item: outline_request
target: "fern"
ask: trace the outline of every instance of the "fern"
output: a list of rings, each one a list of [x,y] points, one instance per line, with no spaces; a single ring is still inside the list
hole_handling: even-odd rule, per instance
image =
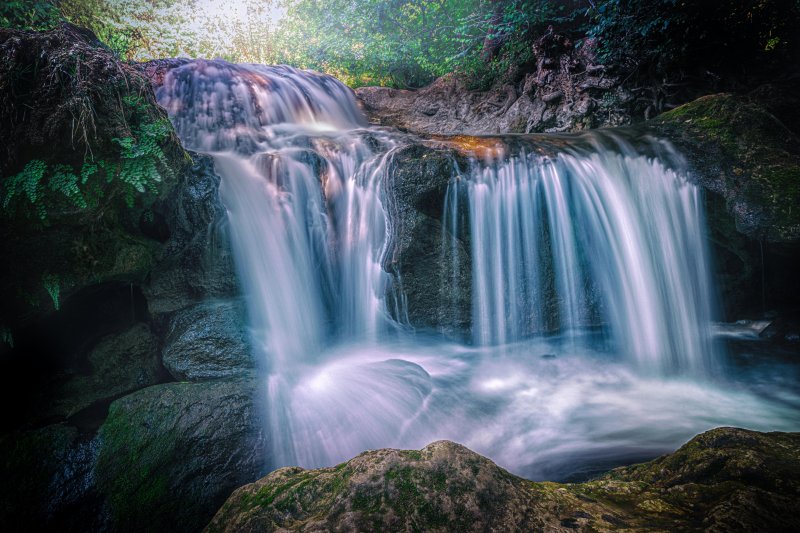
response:
[[[0,325],[0,343],[4,343],[10,347],[10,348],[14,348],[14,344],[13,335],[11,329],[4,325]]]
[[[67,165],[57,164],[49,166],[44,161],[37,159],[28,162],[22,172],[6,180],[0,193],[0,201],[4,211],[10,212],[22,197],[41,220],[46,223],[48,212],[58,203],[57,196],[61,196],[71,205],[80,209],[86,209],[91,205],[95,205],[103,196],[103,189],[93,184],[93,176],[104,174],[107,185],[119,181],[122,186],[122,196],[128,207],[133,207],[139,194],[158,192],[158,183],[162,181],[162,175],[171,176],[171,170],[161,144],[169,138],[171,127],[167,120],[159,120],[134,126],[131,137],[111,139],[119,148],[119,158],[114,160],[85,161],[79,171]],[[130,105],[142,105],[138,97],[127,96],[123,99]]]
[[[45,273],[42,278],[42,284],[50,296],[53,302],[55,310],[60,310],[60,280],[59,276],[55,274]]]

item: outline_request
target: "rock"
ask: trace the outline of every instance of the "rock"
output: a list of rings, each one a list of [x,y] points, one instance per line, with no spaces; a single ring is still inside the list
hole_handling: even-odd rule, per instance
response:
[[[455,178],[457,165],[466,163],[455,152],[416,144],[400,150],[393,158],[394,169],[384,184],[390,223],[389,233],[391,254],[387,254],[383,268],[394,276],[394,283],[387,294],[389,309],[405,309],[408,315],[394,317],[402,322],[407,321],[416,328],[436,330],[452,336],[461,336],[469,333],[471,318],[471,281],[469,248],[463,239],[467,232],[455,239],[442,225],[444,201],[450,181]],[[455,273],[451,269],[454,259],[459,268]]]
[[[209,156],[192,153],[193,162],[191,169],[181,175],[172,194],[158,204],[156,210],[163,214],[169,235],[158,261],[152,271],[149,284],[144,287],[150,312],[156,314],[169,313],[206,299],[215,298],[225,298],[237,295],[239,291],[229,240],[226,211],[219,198],[220,179],[214,171],[213,161]]]
[[[580,47],[566,37],[550,29],[533,44],[533,56],[538,59],[527,74],[514,67],[506,76],[498,78],[495,84],[487,90],[477,90],[469,87],[463,76],[451,74],[438,79],[430,85],[418,90],[399,90],[377,87],[363,87],[355,90],[364,111],[373,123],[396,127],[417,133],[442,135],[550,132],[576,131],[590,128],[626,124],[630,122],[631,98],[624,98],[619,89],[619,78],[606,72],[605,67],[597,66],[593,43],[586,42]]]
[[[776,117],[746,98],[727,94],[718,94],[703,97],[659,116],[650,123],[656,132],[672,140],[687,157],[695,173],[694,178],[706,189],[723,197],[729,212],[734,216],[737,230],[748,237],[779,243],[800,243],[800,213],[795,207],[800,204],[800,139],[782,124]]]
[[[0,521],[8,531],[29,530],[101,530],[102,519],[93,489],[94,478],[93,469],[96,462],[98,449],[96,440],[81,434],[73,427],[61,423],[32,431],[16,432],[0,438],[0,451],[2,458],[0,474],[4,480],[0,488]]]
[[[253,378],[245,380],[223,380],[195,383],[172,383],[150,387],[115,401],[99,433],[100,449],[96,472],[97,490],[107,503],[111,530],[170,530],[193,531],[203,526],[234,488],[262,476],[267,459],[267,445],[257,400],[258,388]]]
[[[793,316],[781,316],[770,322],[768,326],[759,332],[759,338],[772,341],[795,343],[800,340],[800,316],[795,315]]]
[[[94,163],[118,163],[121,158],[120,146],[113,139],[131,138],[136,127],[167,121],[166,112],[157,105],[148,79],[113,55],[90,31],[65,24],[51,31],[40,32],[0,29],[0,54],[5,58],[0,68],[0,176],[16,176],[30,161],[39,160],[51,169],[64,164],[79,173],[88,153]],[[173,183],[169,176],[181,172],[185,164],[184,153],[173,133],[160,146],[165,156],[158,191],[136,195],[133,207],[127,204],[120,179],[110,182],[96,176],[91,178],[96,189],[86,195],[89,200],[85,209],[78,209],[54,193],[42,192],[37,206],[47,205],[47,222],[42,224],[33,207],[21,201],[0,210],[0,255],[6,259],[0,267],[0,292],[5,296],[0,312],[0,323],[13,330],[58,309],[65,299],[88,286],[121,280],[141,285],[155,261],[160,245],[139,227],[139,222],[154,199],[168,193]]]
[[[727,320],[734,320],[746,316],[756,316],[771,308],[794,308],[800,300],[800,287],[796,282],[796,273],[800,267],[800,212],[796,207],[800,202],[800,138],[758,103],[758,99],[728,94],[718,94],[703,97],[656,117],[648,123],[650,131],[673,142],[686,157],[692,170],[690,178],[706,190],[705,203],[716,268]]]
[[[238,375],[249,372],[256,364],[251,353],[248,335],[245,326],[245,306],[241,300],[230,300],[201,303],[177,312],[170,317],[163,352],[163,363],[172,376],[179,381],[211,379]]]
[[[100,340],[91,350],[86,357],[86,361],[68,374],[66,379],[55,386],[52,397],[48,397],[48,405],[42,407],[42,412],[57,418],[68,418],[98,402],[108,402],[124,394],[158,383],[162,378],[158,355],[159,342],[147,324],[140,323],[120,333],[108,335]]]
[[[285,467],[235,491],[213,518],[206,531],[462,531],[589,531],[634,530],[662,531],[691,530],[729,531],[796,530],[800,523],[794,510],[800,494],[800,433],[760,433],[732,428],[718,428],[698,436],[675,453],[641,465],[614,470],[596,480],[574,485],[527,481],[510,474],[487,459],[453,442],[438,441],[418,451],[384,450],[368,451],[336,467],[313,470]]]

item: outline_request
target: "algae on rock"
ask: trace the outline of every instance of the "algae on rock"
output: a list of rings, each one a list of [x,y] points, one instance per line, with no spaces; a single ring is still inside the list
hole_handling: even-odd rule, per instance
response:
[[[636,530],[640,531],[743,530],[789,531],[800,527],[795,509],[800,493],[800,433],[763,433],[733,428],[719,428],[700,435],[674,453],[644,464],[616,469],[590,482],[571,484],[529,481],[512,475],[489,460],[457,444],[446,441],[435,442],[418,451],[384,450],[369,451],[335,467],[313,470],[286,467],[235,491],[207,527],[206,531],[440,531],[599,531]]]

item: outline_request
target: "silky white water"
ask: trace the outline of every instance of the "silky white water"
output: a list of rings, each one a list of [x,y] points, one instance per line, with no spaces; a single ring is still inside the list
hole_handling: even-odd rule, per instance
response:
[[[406,316],[402,308],[388,310],[385,297],[393,279],[382,267],[390,242],[383,186],[396,150],[412,140],[406,135],[367,127],[350,91],[333,78],[289,68],[196,61],[169,70],[156,92],[187,148],[211,154],[222,180],[221,195],[228,212],[236,262],[248,308],[254,348],[263,366],[271,442],[270,466],[297,464],[307,467],[330,465],[374,447],[420,447],[438,438],[455,439],[520,474],[536,477],[562,477],[668,451],[702,430],[726,424],[763,429],[798,429],[798,391],[788,385],[772,396],[725,368],[725,357],[712,336],[714,297],[699,190],[684,179],[677,155],[662,147],[664,160],[640,154],[626,143],[603,136],[566,140],[564,148],[547,158],[526,153],[474,160],[451,185],[443,209],[442,238],[454,247],[458,238],[471,243],[473,344],[465,345],[418,333],[390,318]],[[448,257],[446,245],[441,261],[455,274],[462,266]]]
[[[612,148],[595,141],[585,145],[576,142],[552,158],[524,154],[475,163],[468,178],[454,182],[448,198],[458,197],[458,187],[468,191],[473,273],[473,313],[475,341],[481,345],[514,343],[533,333],[558,330],[569,336],[577,329],[601,323],[619,351],[629,357],[638,368],[663,374],[680,373],[698,375],[711,369],[718,356],[710,337],[714,297],[699,189],[658,160],[637,154],[631,146],[607,133],[605,140],[614,140]],[[650,147],[673,161],[677,155],[661,145]],[[458,217],[457,202],[452,201],[446,214],[452,221]]]

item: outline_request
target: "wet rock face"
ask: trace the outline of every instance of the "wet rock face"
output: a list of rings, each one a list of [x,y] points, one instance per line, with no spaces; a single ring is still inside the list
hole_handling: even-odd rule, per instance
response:
[[[568,38],[551,30],[538,39],[533,45],[536,62],[527,74],[509,73],[509,80],[497,83],[487,91],[469,90],[457,75],[447,75],[425,88],[413,91],[374,87],[357,88],[356,92],[363,109],[372,122],[426,134],[462,134],[562,132],[630,123],[628,108],[634,96],[619,86],[619,79],[597,63],[590,43],[579,48]]]
[[[687,157],[694,171],[693,178],[706,189],[723,197],[728,210],[734,217],[737,231],[749,237],[776,243],[800,243],[800,215],[795,207],[800,203],[800,139],[777,118],[750,98],[724,94],[703,97],[661,115],[649,124],[655,131],[673,141]]]
[[[156,314],[169,313],[209,298],[224,298],[234,296],[239,292],[228,235],[226,211],[219,198],[220,178],[216,175],[211,157],[192,153],[193,164],[190,170],[181,176],[172,194],[159,204],[158,211],[163,213],[166,228],[169,236],[164,245],[159,261],[152,270],[149,284],[144,288],[150,312]]]
[[[717,275],[726,318],[733,320],[749,315],[757,315],[769,309],[792,309],[800,299],[800,289],[796,281],[796,273],[800,267],[800,212],[796,207],[800,202],[800,138],[764,107],[758,90],[748,97],[725,94],[705,96],[661,115],[647,124],[656,135],[671,140],[687,158],[692,172],[689,177],[705,189],[705,204]]]
[[[243,302],[239,300],[204,302],[177,312],[170,317],[163,353],[163,364],[176,380],[203,380],[234,376],[246,373],[255,366],[246,329],[245,307]]]
[[[618,469],[594,481],[578,484],[536,483],[512,475],[485,458],[457,444],[441,440],[418,451],[382,450],[368,452],[333,468],[310,470],[283,468],[234,492],[207,527],[207,531],[362,531],[369,530],[404,531],[530,531],[697,530],[726,531],[791,530],[800,525],[793,510],[800,495],[800,433],[761,433],[731,428],[719,428],[700,435],[673,454],[639,465]]]
[[[464,163],[454,152],[416,144],[405,148],[394,156],[393,169],[384,185],[390,228],[390,253],[384,264],[384,269],[394,275],[394,281],[387,294],[389,310],[395,310],[405,306],[408,315],[394,317],[401,322],[407,321],[416,328],[439,331],[451,336],[468,336],[471,326],[471,288],[470,255],[468,244],[459,239],[455,241],[443,225],[443,211],[448,184],[457,174],[457,166]],[[460,269],[454,273],[451,268],[455,259]]]
[[[114,402],[99,433],[100,447],[96,471],[97,491],[105,498],[110,530],[168,530],[191,531],[199,529],[236,486],[256,478],[264,472],[267,447],[256,382],[253,378],[192,383],[170,383],[144,389]]]

